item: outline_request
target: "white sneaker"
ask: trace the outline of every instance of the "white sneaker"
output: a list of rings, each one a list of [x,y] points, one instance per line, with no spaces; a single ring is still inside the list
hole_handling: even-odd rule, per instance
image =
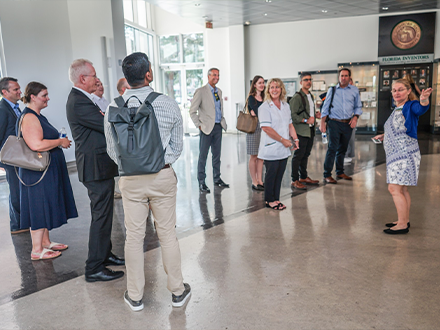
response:
[[[344,159],[344,163],[351,163],[352,162],[352,158],[348,157],[345,157]]]

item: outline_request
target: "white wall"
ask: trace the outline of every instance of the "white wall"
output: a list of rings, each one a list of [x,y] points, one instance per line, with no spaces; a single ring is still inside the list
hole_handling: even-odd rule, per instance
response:
[[[245,27],[245,47],[246,81],[250,81],[257,74],[267,78],[277,77],[282,78],[292,78],[297,77],[299,71],[336,70],[338,63],[349,62],[378,61],[378,49],[379,15],[343,18],[286,23],[268,24]],[[435,47],[435,58],[440,57],[440,10],[437,10],[437,17]],[[393,13],[389,15],[401,15],[409,13]]]
[[[198,33],[203,32],[204,28],[203,26],[186,19],[174,14],[168,12],[154,5],[151,5],[152,10],[152,14],[154,17],[153,24],[154,22],[153,28],[157,35],[164,36],[178,34]]]
[[[342,62],[359,61],[373,61],[377,59],[378,45],[378,16],[358,17],[298,22],[270,24],[245,27],[246,45],[246,53],[245,57],[247,82],[251,80],[255,75],[261,75],[266,78],[292,78],[298,76],[298,71],[333,70],[337,69],[337,64]]]
[[[101,44],[101,36],[112,38],[112,30],[110,1],[90,0],[24,1],[2,0],[0,13],[7,74],[18,79],[23,91],[27,83],[31,81],[38,81],[44,83],[48,88],[50,100],[47,108],[42,111],[51,124],[57,128],[65,127],[71,136],[65,113],[65,105],[72,85],[68,79],[68,69],[73,59],[80,57],[88,58],[94,63],[98,75],[103,75],[105,64],[102,57]],[[65,151],[66,161],[74,161],[74,148]]]

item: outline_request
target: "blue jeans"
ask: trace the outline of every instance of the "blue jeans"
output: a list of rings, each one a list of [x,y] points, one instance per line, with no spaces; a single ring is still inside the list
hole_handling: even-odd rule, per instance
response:
[[[329,142],[325,160],[324,165],[324,178],[330,177],[332,174],[332,170],[336,159],[336,174],[339,175],[344,174],[344,159],[347,149],[350,138],[353,130],[348,123],[344,123],[332,120],[329,120],[327,126],[327,133]]]

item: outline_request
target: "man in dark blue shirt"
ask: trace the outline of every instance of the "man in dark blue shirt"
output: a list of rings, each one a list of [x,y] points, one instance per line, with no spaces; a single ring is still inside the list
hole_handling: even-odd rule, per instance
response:
[[[328,91],[321,113],[322,118],[320,128],[321,132],[325,133],[328,128],[329,143],[324,164],[324,182],[332,184],[338,183],[332,176],[332,170],[336,159],[336,174],[338,179],[353,180],[344,173],[344,158],[353,129],[356,127],[359,116],[362,114],[362,105],[360,98],[358,87],[348,84],[351,76],[351,71],[346,68],[339,69],[339,83],[333,88]],[[327,115],[330,118],[326,124]],[[329,103],[333,100],[331,108]]]

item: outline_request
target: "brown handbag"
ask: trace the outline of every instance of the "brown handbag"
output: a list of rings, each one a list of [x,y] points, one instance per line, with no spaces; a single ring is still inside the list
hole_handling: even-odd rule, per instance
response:
[[[247,133],[254,133],[257,127],[258,122],[258,118],[256,116],[252,116],[249,112],[248,108],[247,107],[248,101],[247,99],[245,106],[241,112],[240,110],[237,120],[236,129],[242,132]]]

